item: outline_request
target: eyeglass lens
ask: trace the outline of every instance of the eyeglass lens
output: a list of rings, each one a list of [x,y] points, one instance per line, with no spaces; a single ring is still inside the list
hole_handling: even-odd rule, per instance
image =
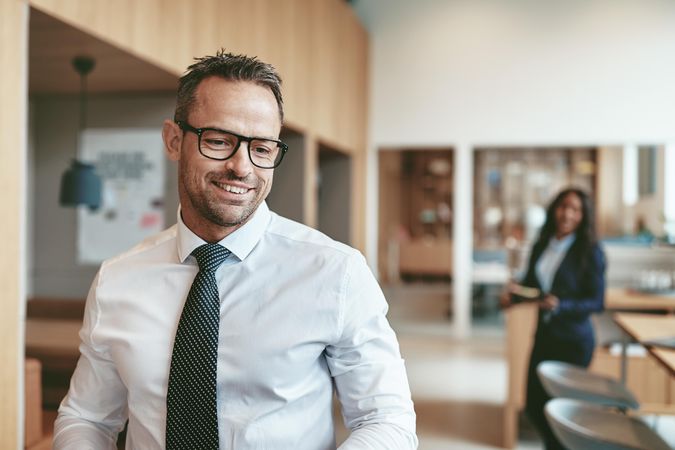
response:
[[[203,130],[201,137],[200,149],[205,156],[216,159],[226,159],[232,155],[237,149],[241,139],[237,136],[226,132],[213,130]],[[275,166],[283,155],[279,145],[276,141],[261,139],[251,139],[248,143],[249,149],[248,151],[252,162],[258,166],[266,168],[271,168]]]

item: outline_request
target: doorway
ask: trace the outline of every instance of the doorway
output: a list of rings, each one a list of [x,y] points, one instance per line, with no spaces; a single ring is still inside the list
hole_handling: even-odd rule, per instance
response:
[[[351,226],[352,220],[351,216],[352,182],[352,160],[349,155],[324,145],[320,143],[319,148],[318,197],[318,229],[335,240],[348,244],[351,244]]]
[[[305,217],[303,195],[305,188],[305,136],[285,127],[280,136],[280,140],[287,144],[289,148],[285,155],[281,165],[274,170],[273,186],[267,198],[267,202],[271,210],[284,217],[302,223]]]
[[[387,149],[379,152],[379,212],[378,269],[381,279],[386,282],[439,281],[449,283],[452,278],[452,244],[453,150],[449,148],[408,148],[404,149]]]

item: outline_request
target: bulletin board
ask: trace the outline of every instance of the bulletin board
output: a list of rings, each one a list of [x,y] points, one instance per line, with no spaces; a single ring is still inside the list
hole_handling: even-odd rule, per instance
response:
[[[165,163],[161,133],[159,129],[85,129],[81,134],[81,160],[93,164],[102,180],[102,200],[100,208],[94,211],[80,207],[78,213],[78,225],[77,256],[79,264],[97,264],[134,246],[145,238],[163,230],[164,224]]]

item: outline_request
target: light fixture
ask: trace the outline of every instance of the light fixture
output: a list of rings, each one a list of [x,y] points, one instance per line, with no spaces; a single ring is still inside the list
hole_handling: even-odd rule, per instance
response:
[[[81,82],[80,87],[80,119],[76,151],[76,157],[72,160],[71,165],[62,175],[59,200],[62,206],[75,207],[82,205],[86,206],[93,210],[97,210],[101,203],[102,182],[95,170],[94,165],[77,160],[77,156],[81,148],[82,133],[86,125],[86,106],[87,101],[86,82],[86,77],[93,69],[95,65],[94,58],[79,56],[73,59],[72,63],[75,70],[79,73]]]

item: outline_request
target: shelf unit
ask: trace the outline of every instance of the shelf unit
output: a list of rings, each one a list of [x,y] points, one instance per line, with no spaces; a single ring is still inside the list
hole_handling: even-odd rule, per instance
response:
[[[452,148],[420,148],[416,149],[387,149],[379,152],[379,247],[380,275],[384,280],[395,281],[401,276],[415,276],[452,277],[452,267],[453,157]]]
[[[566,187],[573,186],[582,188],[594,199],[596,194],[597,150],[593,147],[512,147],[494,147],[490,148],[477,148],[475,152],[474,177],[474,207],[475,247],[485,249],[501,248],[508,239],[514,239],[521,244],[531,242],[536,236],[545,218],[545,209],[557,192]]]

